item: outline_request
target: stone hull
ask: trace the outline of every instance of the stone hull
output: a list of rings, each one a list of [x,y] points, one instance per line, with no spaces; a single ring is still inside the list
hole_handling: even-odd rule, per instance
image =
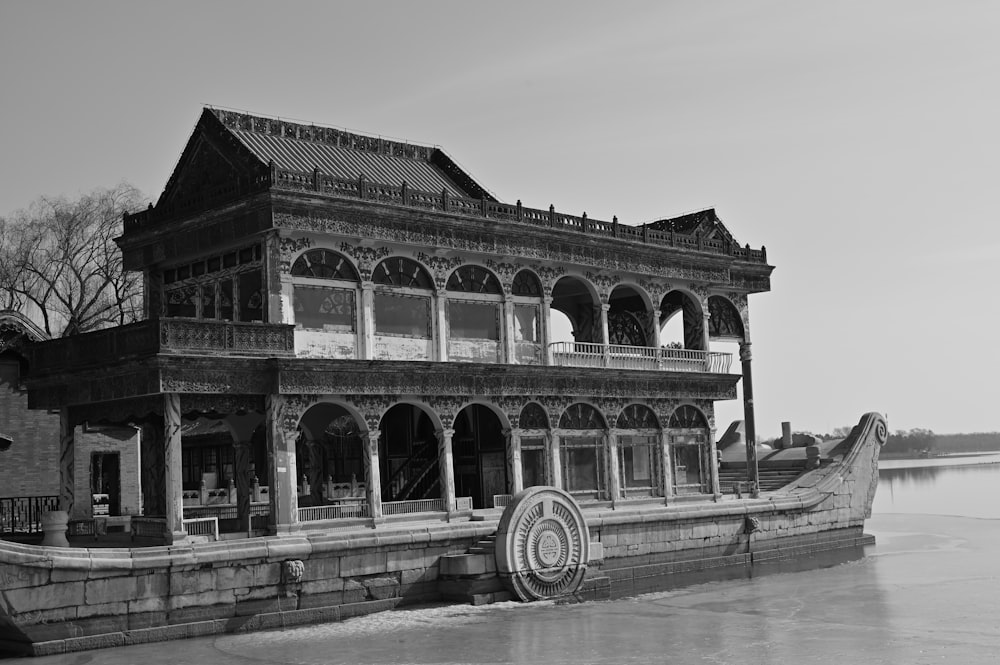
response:
[[[442,597],[439,572],[442,556],[466,553],[475,543],[497,532],[497,513],[478,521],[385,523],[374,529],[302,532],[287,536],[132,549],[47,548],[0,541],[0,650],[35,655],[332,620]],[[840,448],[842,455],[781,489],[754,499],[722,498],[697,502],[651,503],[584,509],[591,542],[587,576],[576,594],[583,598],[606,597],[641,588],[645,578],[724,567],[871,543],[862,530],[876,490],[878,452],[886,437],[885,420],[877,414],[867,414]]]

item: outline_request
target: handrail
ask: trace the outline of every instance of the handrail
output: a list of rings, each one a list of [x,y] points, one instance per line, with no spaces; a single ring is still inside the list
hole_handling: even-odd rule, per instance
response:
[[[602,367],[625,369],[720,373],[728,373],[732,363],[732,354],[719,352],[688,349],[645,347],[587,342],[553,342],[549,344],[555,365],[564,366],[587,367]]]

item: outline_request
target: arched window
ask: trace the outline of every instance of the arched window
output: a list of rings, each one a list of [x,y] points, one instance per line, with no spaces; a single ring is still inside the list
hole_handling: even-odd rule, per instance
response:
[[[474,265],[463,265],[452,273],[447,283],[447,290],[471,293],[478,293],[502,295],[502,289],[498,279],[487,269]]]
[[[452,292],[477,296],[464,299],[458,295],[448,300],[450,337],[454,338],[500,340],[502,298],[502,289],[498,279],[489,271],[476,265],[463,265],[452,272],[447,283],[447,289]]]
[[[402,257],[391,257],[380,262],[373,272],[372,281],[377,284],[429,290],[434,288],[433,281],[428,272],[418,262]]]
[[[353,266],[344,256],[326,249],[315,249],[306,252],[296,259],[291,268],[291,275],[297,276],[350,281],[358,281],[359,277]]]
[[[668,423],[671,430],[671,459],[674,490],[675,494],[687,494],[704,493],[710,491],[711,473],[711,466],[715,460],[709,460],[709,449],[707,433],[708,424],[703,413],[692,405],[682,405],[675,410]]]
[[[293,288],[293,303],[296,325],[300,328],[353,333],[356,328],[356,287],[348,288],[297,282]],[[320,248],[307,251],[296,259],[291,268],[291,274],[295,277],[358,282],[359,278],[353,266],[344,256],[327,249]]]
[[[620,431],[618,435],[619,469],[621,497],[626,498],[632,496],[654,496],[662,490],[659,471],[661,459],[657,418],[649,407],[639,404],[631,404],[621,411],[615,424]]]
[[[391,257],[380,262],[373,272],[373,282],[379,286],[374,295],[375,334],[408,336],[406,337],[431,338],[431,302],[428,291],[433,289],[433,281],[429,273],[418,262],[402,257]]]
[[[606,467],[604,444],[604,420],[594,407],[583,403],[576,403],[567,408],[560,419],[560,429],[574,431],[561,433],[560,440],[564,489],[579,498],[604,499],[607,493]]]
[[[542,297],[542,292],[541,285],[537,276],[532,272],[528,270],[520,270],[514,277],[512,287],[512,294],[516,296],[537,297]]]
[[[545,453],[546,449],[546,440],[543,430],[547,430],[549,426],[548,418],[544,409],[538,403],[530,402],[523,407],[520,414],[518,424],[523,431],[520,438],[523,486],[528,487],[548,484],[547,462]]]
[[[709,333],[712,338],[734,338],[742,340],[744,336],[744,329],[740,313],[730,301],[720,296],[710,296],[708,302],[710,318],[709,323]]]

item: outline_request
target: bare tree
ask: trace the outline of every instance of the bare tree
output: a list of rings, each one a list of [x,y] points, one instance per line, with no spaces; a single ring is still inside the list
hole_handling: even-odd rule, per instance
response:
[[[95,190],[77,199],[43,197],[0,223],[0,308],[20,310],[30,305],[40,313],[41,325],[49,336],[64,336],[131,322],[141,317],[142,307],[141,274],[123,270],[121,254],[113,239],[121,233],[123,213],[141,207],[144,197],[130,184],[122,183],[112,188]]]

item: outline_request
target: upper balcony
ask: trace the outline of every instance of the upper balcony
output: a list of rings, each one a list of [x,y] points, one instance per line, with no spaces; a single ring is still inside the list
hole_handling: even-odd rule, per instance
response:
[[[732,361],[732,354],[708,351],[670,348],[658,348],[576,342],[555,342],[550,345],[553,364],[562,366],[607,368],[616,369],[685,372],[729,373]]]
[[[251,323],[175,318],[142,321],[127,325],[33,344],[29,348],[30,365],[33,373],[39,372],[50,373],[161,353],[188,355],[217,355],[263,357],[294,357],[294,325]]]

